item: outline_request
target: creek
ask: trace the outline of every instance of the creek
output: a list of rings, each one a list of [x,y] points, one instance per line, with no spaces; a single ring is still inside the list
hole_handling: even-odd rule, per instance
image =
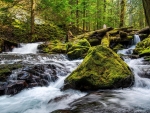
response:
[[[8,53],[4,53],[0,54],[0,60],[1,58],[0,64],[12,64],[21,63],[25,65],[52,64],[56,66],[56,74],[58,77],[57,81],[53,82],[50,82],[48,87],[36,87],[23,90],[19,93],[13,96],[8,95],[0,96],[0,113],[49,113],[54,110],[61,109],[70,108],[69,103],[73,102],[73,101],[82,97],[83,98],[87,93],[82,92],[75,90],[70,89],[62,92],[60,88],[64,85],[64,80],[83,60],[74,60],[72,61],[68,60],[66,56],[61,54],[57,55],[39,54],[37,53],[37,49],[38,44],[28,44],[26,45],[22,45],[22,47],[18,49],[16,47],[12,52]],[[127,49],[122,50],[118,51],[118,54],[124,54],[124,60],[129,66],[133,72],[135,77],[135,82],[133,87],[129,88],[114,90],[107,90],[99,91],[101,94],[98,99],[94,98],[92,99],[98,101],[102,104],[105,109],[109,109],[110,107],[115,108],[116,112],[117,113],[118,105],[126,109],[134,109],[134,112],[141,113],[145,113],[150,111],[150,75],[150,65],[147,61],[146,63],[143,58],[131,59],[128,55],[132,54],[132,50],[134,49],[136,44],[141,40],[139,38],[136,34],[134,40],[131,46]],[[100,113],[100,108],[94,109],[94,110],[89,108],[89,112],[82,108],[83,113]],[[63,98],[58,101],[53,101],[57,97],[65,96],[63,95],[69,95]],[[12,76],[16,74],[20,70],[13,70]],[[125,113],[127,111],[123,110],[125,111],[121,113]],[[86,102],[86,100],[82,103]]]

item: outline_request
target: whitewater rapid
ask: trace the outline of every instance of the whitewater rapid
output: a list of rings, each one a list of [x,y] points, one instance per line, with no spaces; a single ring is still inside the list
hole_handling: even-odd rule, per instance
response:
[[[49,113],[54,110],[59,109],[63,109],[69,107],[68,104],[74,100],[79,98],[85,95],[87,93],[79,92],[81,91],[71,90],[61,91],[60,87],[62,87],[64,83],[64,79],[83,61],[79,60],[69,61],[65,55],[61,54],[57,55],[41,54],[37,54],[37,47],[40,43],[32,43],[30,44],[23,44],[22,43],[21,48],[15,48],[13,51],[6,54],[4,53],[0,55],[0,60],[1,58],[0,64],[10,64],[21,63],[25,65],[28,64],[36,65],[37,64],[53,64],[61,68],[61,69],[65,69],[64,71],[68,73],[64,76],[62,76],[63,70],[59,70],[59,68],[56,68],[58,79],[56,82],[51,82],[49,86],[47,87],[35,87],[30,89],[26,89],[20,92],[20,93],[13,96],[8,95],[0,96],[0,113]],[[49,101],[54,99],[58,97],[65,96],[63,95],[67,95],[66,97],[61,99],[58,102],[52,101],[49,104]],[[17,73],[18,70],[14,71],[13,70],[13,74]]]
[[[35,87],[31,89],[27,89],[20,92],[20,93],[13,96],[6,95],[4,96],[0,96],[0,113],[49,113],[52,111],[59,109],[63,109],[71,107],[68,104],[76,99],[77,99],[86,95],[87,94],[79,91],[74,90],[70,90],[62,91],[60,89],[63,85],[64,84],[64,80],[82,61],[83,60],[79,60],[69,61],[65,55],[49,55],[37,54],[33,55],[29,54],[18,55],[17,53],[15,56],[15,60],[17,57],[17,61],[12,60],[8,57],[6,58],[4,54],[0,56],[0,58],[3,58],[1,62],[1,64],[14,63],[18,62],[22,62],[26,64],[48,64],[53,63],[57,65],[63,64],[68,73],[64,76],[58,76],[59,78],[56,82],[52,82],[48,87]],[[114,103],[114,105],[121,105],[130,109],[135,109],[139,113],[146,113],[145,111],[150,109],[150,80],[149,78],[141,77],[140,75],[144,72],[150,73],[150,65],[146,63],[145,63],[143,58],[136,59],[132,59],[125,56],[124,60],[128,65],[132,71],[134,75],[135,79],[133,87],[127,88],[125,89],[111,90],[110,94],[114,96],[111,96],[105,97],[110,103]],[[138,42],[140,42],[140,38],[136,34],[135,37],[131,46],[127,49],[122,50],[118,51],[118,54],[131,55],[133,50]],[[109,106],[103,96],[100,101],[99,99],[98,101],[104,103],[105,107]],[[67,95],[67,96],[59,101],[53,101],[57,97],[65,96],[63,95]],[[36,53],[36,49],[33,50],[35,51],[30,53]],[[7,54],[11,56],[11,53]],[[105,92],[104,90],[101,92]],[[29,46],[32,47],[34,46]]]

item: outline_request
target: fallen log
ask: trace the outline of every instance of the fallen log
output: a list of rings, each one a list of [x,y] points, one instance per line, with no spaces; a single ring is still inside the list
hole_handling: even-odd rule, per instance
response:
[[[119,34],[120,34],[120,38],[123,39],[127,37],[128,35],[126,32],[122,31],[120,31]]]
[[[145,27],[147,28],[144,28],[136,32],[136,34],[150,34],[150,30],[149,27]]]
[[[142,40],[148,37],[150,35],[148,34],[139,34],[140,39]]]
[[[101,39],[106,33],[107,32],[113,30],[113,28],[112,27],[108,27],[108,28],[98,30],[85,33],[81,35],[78,35],[76,38],[80,39],[85,38],[96,38]]]
[[[115,28],[114,30],[113,28],[109,27],[109,28],[104,28],[104,29],[96,30],[96,31],[91,31],[91,32],[88,32],[81,35],[76,36],[76,38],[78,38],[78,39],[86,38],[90,42],[91,46],[95,46],[101,44],[101,45],[104,45],[104,46],[109,47],[110,46],[111,47],[111,45],[114,45],[113,43],[119,44],[118,43],[121,43],[126,46],[127,44],[130,44],[133,38],[133,39],[136,31],[140,33],[139,36],[141,37],[141,40],[142,40],[148,36],[147,34],[141,34],[141,31],[142,31],[142,33],[143,33],[143,30],[140,30],[140,32],[139,31],[137,31],[137,29],[132,29],[132,27],[126,27],[126,28]],[[147,29],[149,30],[148,28],[146,28],[146,31]],[[145,30],[144,31],[145,31]]]
[[[133,27],[134,26],[129,26],[131,27],[128,27],[116,28],[116,30],[122,31],[126,32],[128,29],[132,29]]]

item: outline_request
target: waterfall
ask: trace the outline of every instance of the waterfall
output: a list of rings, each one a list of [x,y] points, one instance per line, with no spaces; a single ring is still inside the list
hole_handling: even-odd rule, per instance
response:
[[[135,49],[136,44],[140,42],[141,41],[139,35],[134,35],[134,38],[133,38],[131,46],[127,49],[120,50],[116,53],[126,55],[131,55],[133,53],[133,49]]]
[[[132,42],[132,45],[135,45],[141,41],[139,35],[134,35],[134,38]]]
[[[29,43],[27,44],[20,44],[20,47],[18,48],[14,48],[12,51],[12,53],[27,54],[32,53],[35,54],[37,51],[37,46],[41,43]]]
[[[135,80],[134,83],[133,87],[122,90],[115,90],[116,93],[114,98],[109,99],[109,101],[114,103],[119,104],[123,106],[125,106],[131,109],[135,109],[140,113],[148,113],[150,110],[150,99],[149,101],[150,95],[150,64],[146,63],[143,58],[135,59],[126,58],[125,61],[131,69],[134,75]],[[130,49],[134,49],[136,44],[141,41],[138,35],[135,35],[134,38],[133,42],[130,48],[125,50],[119,51],[119,53],[127,55],[126,52]]]

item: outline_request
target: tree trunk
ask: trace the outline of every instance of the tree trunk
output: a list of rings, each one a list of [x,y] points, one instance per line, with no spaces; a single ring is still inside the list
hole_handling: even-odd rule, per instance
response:
[[[119,27],[123,27],[124,25],[124,20],[126,8],[125,9],[126,4],[126,0],[121,0],[120,6],[121,6],[120,21],[120,23]]]
[[[148,24],[149,27],[150,25],[150,0],[142,0],[145,14],[146,20]]]
[[[85,22],[86,14],[86,1],[84,0],[83,3],[83,31],[87,30],[86,29],[85,24],[86,26],[86,20]]]
[[[34,26],[35,14],[35,0],[31,0],[31,32],[30,30],[31,34],[31,38],[34,33]]]
[[[103,8],[104,8],[103,11],[104,11],[103,14],[103,21],[104,23],[102,24],[107,24],[105,23],[106,21],[106,0],[103,0],[103,5],[104,3]]]
[[[77,9],[76,10],[76,25],[78,30],[79,28],[79,7],[78,9],[79,5],[78,7],[79,3],[79,0],[76,0]]]

